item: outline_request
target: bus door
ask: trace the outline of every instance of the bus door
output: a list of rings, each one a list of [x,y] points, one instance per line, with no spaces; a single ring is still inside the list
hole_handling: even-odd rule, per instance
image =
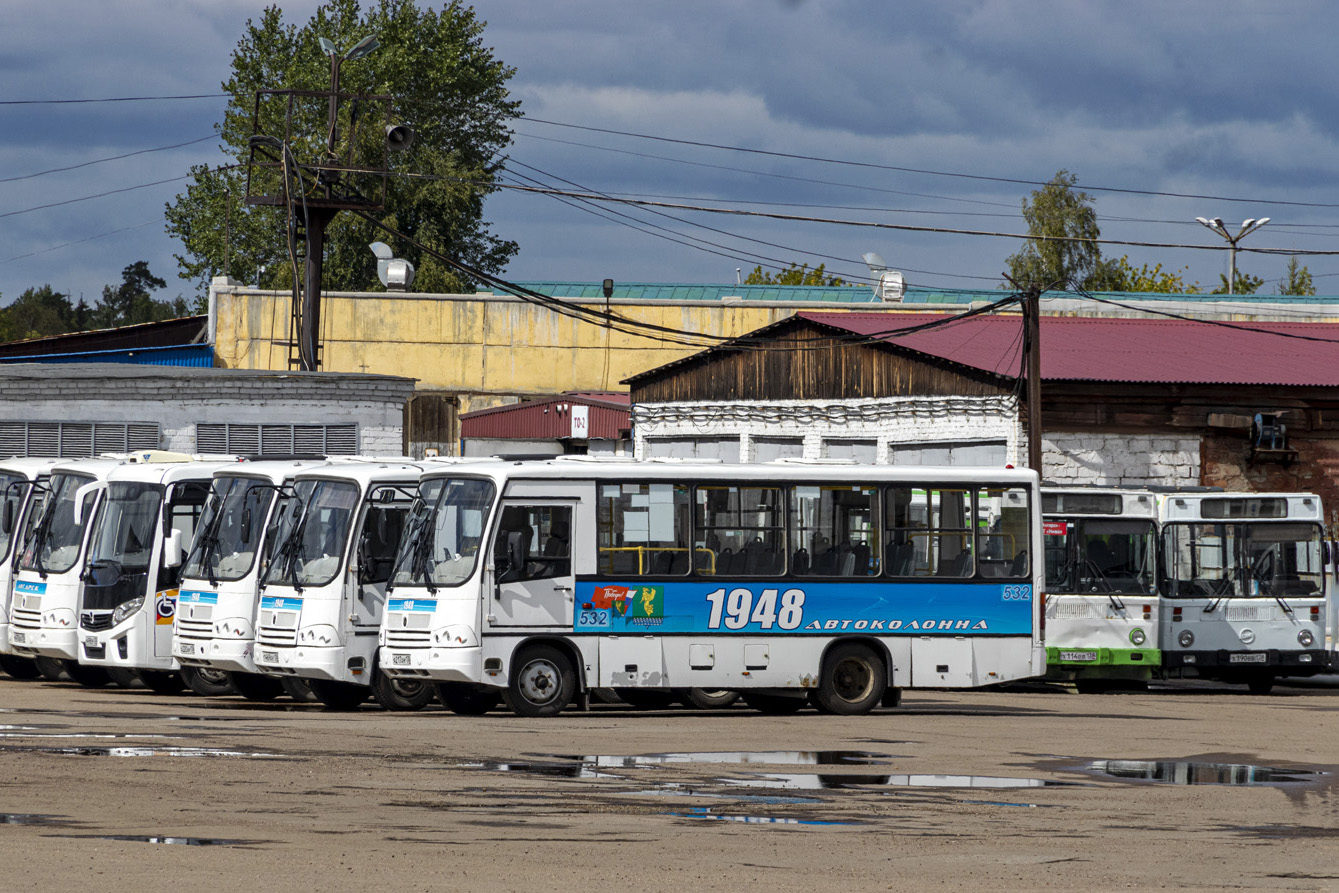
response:
[[[572,628],[575,581],[572,559],[572,533],[577,501],[504,500],[493,545],[493,592],[490,613],[492,627],[555,627]]]

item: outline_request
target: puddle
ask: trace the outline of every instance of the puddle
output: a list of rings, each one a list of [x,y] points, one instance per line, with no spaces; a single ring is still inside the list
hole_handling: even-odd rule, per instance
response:
[[[1099,760],[1084,767],[1089,771],[1120,780],[1141,781],[1164,784],[1191,785],[1262,786],[1313,784],[1325,779],[1330,773],[1301,769],[1286,769],[1246,764],[1221,763],[1175,760],[1136,761],[1132,760]]]
[[[11,752],[38,753],[84,756],[138,757],[166,756],[171,757],[227,757],[283,759],[283,755],[270,753],[233,751],[207,748],[179,747],[106,747],[100,746],[78,747],[39,747],[1,746],[0,751]]]
[[[558,759],[579,761],[587,765],[603,768],[633,768],[643,766],[696,763],[741,765],[750,764],[810,766],[817,765],[871,765],[886,763],[891,755],[858,751],[832,750],[826,751],[697,752],[661,753],[622,756],[606,755],[585,756],[573,755],[542,755]]]
[[[37,739],[44,740],[67,739],[99,740],[116,739],[126,740],[130,739],[145,740],[178,738],[182,736],[154,734],[113,733],[48,733],[28,734],[17,732],[0,732],[0,739]]]
[[[805,826],[845,826],[863,824],[855,821],[840,821],[758,816],[720,814],[712,812],[710,808],[703,807],[681,812],[668,812],[661,815],[749,824]]]
[[[582,779],[618,779],[622,776],[600,772],[585,764],[569,764],[526,762],[506,762],[485,761],[481,762],[468,762],[455,764],[462,768],[476,768],[501,772],[513,772],[551,777]]]
[[[1032,788],[1073,785],[1073,783],[1026,778],[917,774],[910,775],[810,774],[766,774],[756,778],[740,779],[720,779],[723,783],[735,786],[814,790],[827,789],[836,790],[865,786],[987,789]]]
[[[66,817],[62,816],[34,814],[0,814],[0,824],[23,825],[41,825],[66,824]]]
[[[822,798],[799,796],[773,796],[706,792],[673,784],[668,784],[659,788],[637,791],[617,792],[622,796],[696,797],[697,798],[726,799],[736,802],[769,805],[811,804],[823,802]]]
[[[123,841],[171,845],[198,846],[253,846],[257,841],[238,839],[207,838],[167,836],[131,835],[64,835],[71,838]]]

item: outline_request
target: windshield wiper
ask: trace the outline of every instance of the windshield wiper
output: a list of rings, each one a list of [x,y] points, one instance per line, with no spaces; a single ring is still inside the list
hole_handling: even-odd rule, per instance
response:
[[[1092,575],[1091,579],[1094,583],[1099,582],[1105,587],[1105,592],[1112,607],[1119,612],[1127,609],[1125,603],[1117,597],[1115,589],[1102,571],[1092,559],[1087,559],[1084,564],[1086,569],[1090,571]]]

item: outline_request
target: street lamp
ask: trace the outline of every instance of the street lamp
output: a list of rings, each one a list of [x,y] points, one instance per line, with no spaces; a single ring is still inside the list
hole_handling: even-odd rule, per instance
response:
[[[1252,218],[1243,221],[1240,230],[1234,237],[1226,228],[1221,218],[1207,219],[1203,217],[1196,217],[1197,222],[1208,228],[1224,238],[1229,244],[1229,261],[1228,294],[1234,294],[1236,271],[1235,257],[1238,242],[1247,235],[1257,230],[1269,222],[1271,218],[1266,217],[1257,219]]]

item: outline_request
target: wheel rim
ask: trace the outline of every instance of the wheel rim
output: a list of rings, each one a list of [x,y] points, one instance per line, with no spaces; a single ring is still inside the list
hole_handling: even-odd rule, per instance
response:
[[[833,672],[833,692],[841,700],[852,703],[859,702],[870,696],[873,690],[875,681],[872,668],[868,662],[855,658],[845,658],[838,663]]]
[[[425,683],[415,680],[393,679],[389,682],[391,690],[400,697],[411,699],[417,698],[423,694],[425,687]]]
[[[560,675],[557,667],[547,660],[535,660],[525,664],[518,677],[518,690],[527,701],[537,705],[547,704],[556,697],[560,688]]]
[[[199,678],[206,682],[216,685],[226,684],[229,680],[226,671],[209,668],[196,668],[196,672]]]

